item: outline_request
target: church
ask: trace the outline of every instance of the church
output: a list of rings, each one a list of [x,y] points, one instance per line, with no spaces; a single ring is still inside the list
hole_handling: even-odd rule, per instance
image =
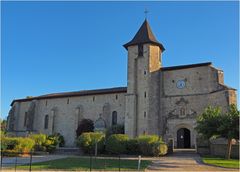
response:
[[[95,128],[104,129],[117,124],[124,124],[125,132],[130,137],[134,137],[145,134],[156,134],[160,136],[167,142],[172,141],[175,148],[195,148],[197,133],[195,130],[197,116],[203,112],[206,107],[211,106],[220,106],[225,112],[231,104],[236,104],[236,89],[228,87],[224,83],[224,75],[222,70],[215,67],[209,62],[167,67],[162,66],[163,55],[165,48],[156,38],[153,33],[147,20],[145,20],[136,34],[131,41],[123,45],[128,53],[127,74],[127,87],[121,87],[79,91],[73,92],[55,93],[20,99],[16,99],[12,101],[8,117],[8,131],[18,136],[23,136],[30,132],[50,134],[59,133],[64,136],[66,147],[75,147],[76,130],[81,120],[86,119],[91,119],[95,124]]]

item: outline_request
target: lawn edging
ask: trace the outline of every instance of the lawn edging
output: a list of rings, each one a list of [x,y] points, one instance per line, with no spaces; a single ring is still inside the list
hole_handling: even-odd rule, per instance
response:
[[[201,156],[201,159],[200,160],[202,164],[210,166],[223,168],[226,169],[239,169],[239,160],[237,159],[232,159],[228,160],[221,157],[217,157],[205,156]],[[215,161],[224,161],[222,162],[227,161],[225,162],[230,161],[236,161],[237,164],[238,162],[238,167],[228,166],[224,166],[229,163],[225,163],[223,167],[223,165],[219,165],[213,162],[207,162],[206,163],[206,159],[208,161],[208,160],[212,161],[210,160]]]

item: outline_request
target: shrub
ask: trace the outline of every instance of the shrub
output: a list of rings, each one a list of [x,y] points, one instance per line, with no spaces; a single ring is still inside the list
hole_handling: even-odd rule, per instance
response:
[[[32,138],[27,138],[19,137],[21,138],[17,138],[17,142],[18,142],[14,149],[18,152],[24,153],[28,153],[33,149],[35,144],[34,140],[30,139]]]
[[[56,136],[58,137],[59,147],[64,147],[65,143],[64,137],[59,133],[57,133]]]
[[[159,156],[166,155],[168,150],[168,148],[166,144],[160,141],[153,143],[152,144],[152,152],[153,156]]]
[[[139,146],[139,147],[141,154],[150,156],[153,155],[153,151],[152,153],[153,148],[152,148],[154,143],[155,143],[159,141],[159,137],[156,135],[142,135],[137,138]]]
[[[117,124],[119,125],[114,125],[107,129],[106,133],[106,137],[107,139],[110,135],[115,134],[124,134],[124,125]]]
[[[76,133],[77,139],[82,133],[87,132],[93,132],[94,130],[94,124],[92,120],[88,119],[83,119],[78,126],[77,131],[76,129]]]
[[[1,150],[5,151],[6,150],[14,150],[14,149],[17,144],[17,139],[16,138],[6,137],[1,137]]]
[[[83,133],[78,137],[77,141],[77,145],[83,149],[84,153],[93,153],[95,149],[95,144],[97,143],[98,152],[103,152],[104,148],[104,144],[105,136],[103,133],[97,132],[85,132],[87,133]]]
[[[5,151],[7,151],[11,150],[11,152],[15,152],[28,153],[33,149],[35,143],[34,140],[30,139],[31,138],[15,137],[4,137],[3,139],[2,137],[1,145],[1,149]]]
[[[34,149],[37,151],[46,151],[46,147],[44,145],[47,139],[47,135],[43,134],[31,134],[29,137],[35,141],[35,144]]]
[[[115,154],[119,154],[126,153],[127,149],[127,141],[129,140],[128,135],[122,134],[114,134],[112,135],[107,139],[106,144],[106,151],[108,151],[110,153]]]
[[[139,143],[138,145],[138,141],[135,137],[135,139],[129,139],[127,142],[127,147],[126,145],[127,153],[133,155],[140,154]]]
[[[51,135],[47,136],[47,138],[44,144],[42,144],[46,147],[46,151],[51,153],[55,151],[57,146],[59,142],[58,140],[58,136],[54,135]]]

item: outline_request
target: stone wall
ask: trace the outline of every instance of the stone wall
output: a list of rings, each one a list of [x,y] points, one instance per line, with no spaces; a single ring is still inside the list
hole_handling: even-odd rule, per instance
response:
[[[34,118],[30,118],[33,122],[32,130],[41,133],[49,134],[58,133],[62,134],[64,137],[66,142],[66,146],[74,146],[75,144],[76,131],[78,124],[78,122],[84,118],[87,118],[95,121],[99,118],[101,114],[107,125],[110,126],[112,121],[112,112],[115,111],[117,112],[117,124],[124,124],[125,100],[125,93],[117,93],[115,94],[106,94],[86,96],[72,97],[60,98],[46,99],[34,100],[35,102]],[[13,106],[18,103],[20,108],[19,109],[19,113],[16,113],[19,119],[16,121],[18,128],[15,129],[18,131],[23,131],[27,130],[28,125],[24,126],[25,113],[30,111],[28,109],[33,107],[33,101],[28,101],[24,102],[15,102]],[[46,115],[49,115],[48,127],[46,130],[44,127],[44,120]],[[16,132],[18,133],[22,135],[23,132]]]
[[[203,66],[201,67],[190,68],[175,70],[165,71],[161,71],[161,75],[160,98],[161,96],[160,105],[160,116],[164,138],[166,142],[170,139],[174,139],[174,147],[176,147],[177,141],[177,133],[178,129],[182,128],[186,128],[190,130],[191,134],[191,147],[196,147],[196,138],[197,134],[194,128],[196,127],[196,120],[197,116],[201,114],[207,106],[220,106],[223,111],[227,111],[230,103],[236,103],[235,91],[227,88],[223,85],[223,71],[219,75],[219,70],[211,66]],[[186,84],[184,88],[177,88],[176,84],[178,80],[184,80]]]
[[[198,140],[197,138],[197,152],[201,155],[209,155],[221,157],[225,157],[227,149],[227,140],[222,138],[216,139],[211,139],[210,141],[204,140],[199,138]],[[231,157],[232,158],[239,158],[239,143],[235,141],[234,141],[232,146]]]

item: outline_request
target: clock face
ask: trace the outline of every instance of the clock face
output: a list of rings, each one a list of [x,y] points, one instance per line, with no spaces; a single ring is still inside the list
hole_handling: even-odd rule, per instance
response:
[[[181,89],[185,87],[186,84],[184,80],[178,80],[176,84],[177,88]]]

